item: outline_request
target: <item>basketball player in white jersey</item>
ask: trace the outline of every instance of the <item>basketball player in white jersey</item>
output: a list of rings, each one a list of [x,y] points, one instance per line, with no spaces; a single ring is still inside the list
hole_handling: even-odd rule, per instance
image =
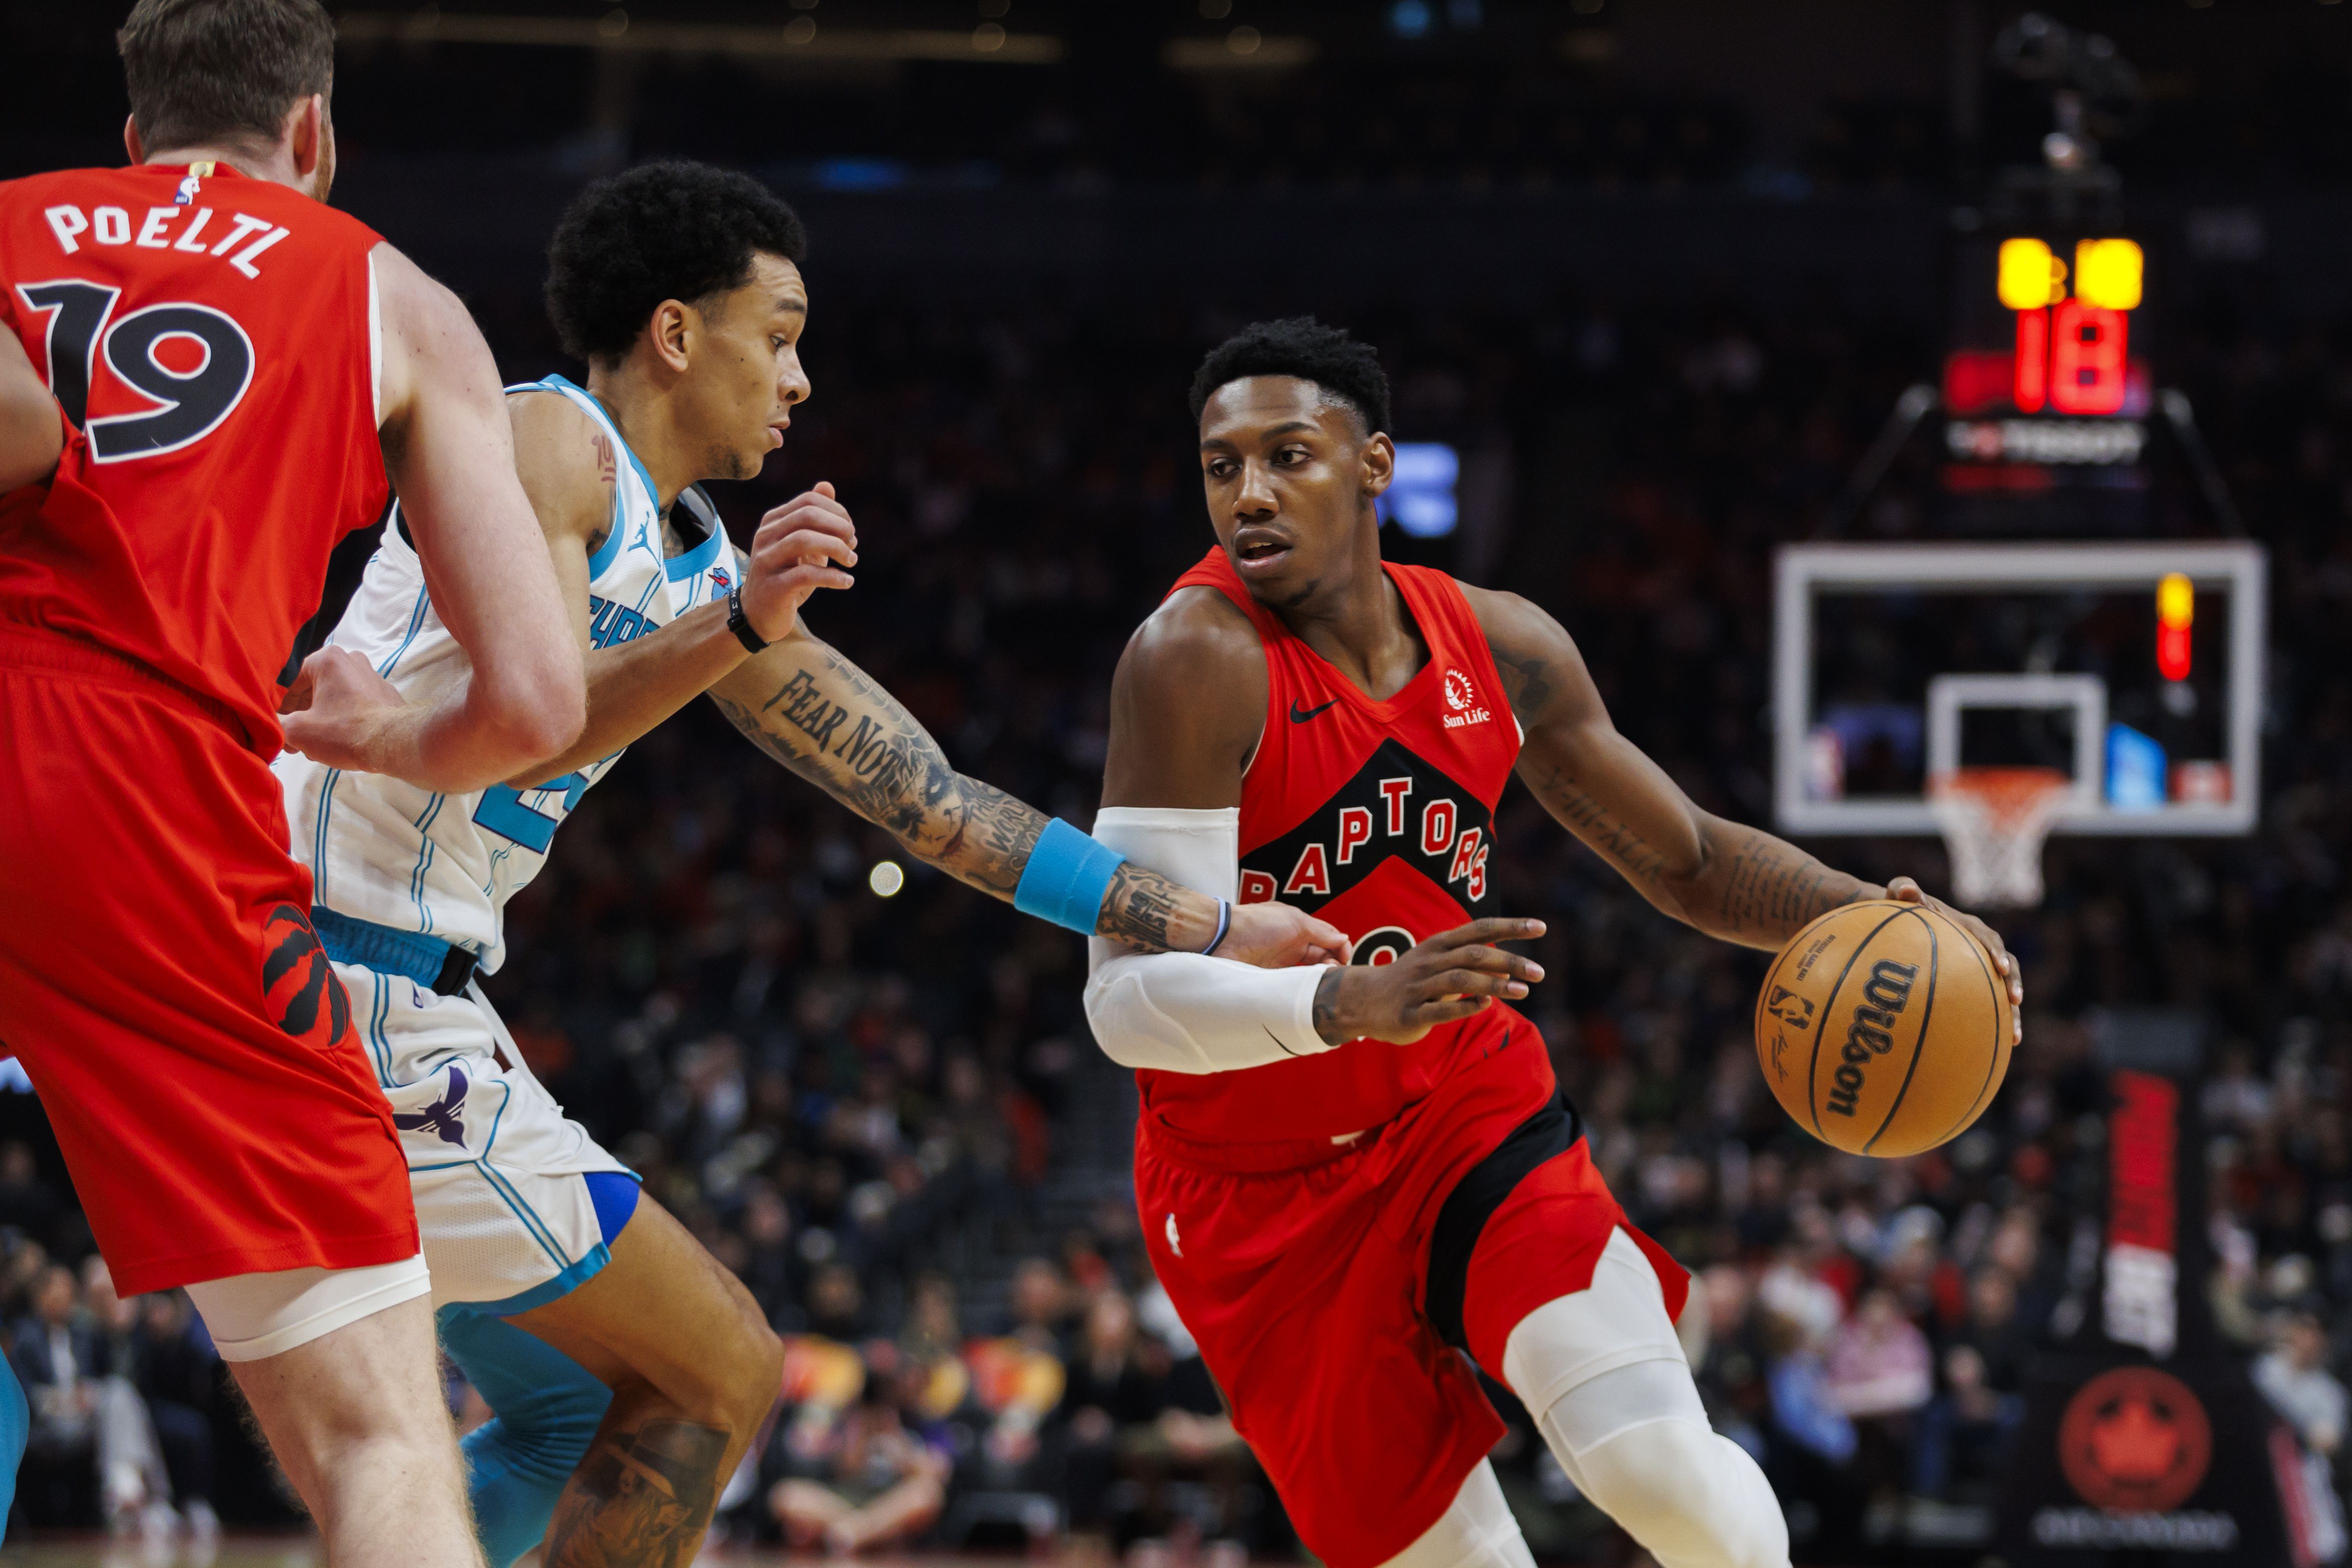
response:
[[[918,857],[1030,912],[1144,949],[1204,951],[1272,964],[1336,960],[1345,945],[1334,927],[1278,904],[1241,909],[1128,864],[1087,836],[953,770],[930,737],[881,689],[799,624],[797,608],[816,588],[849,586],[856,531],[827,485],[769,514],[746,556],[732,549],[696,480],[755,475],[809,387],[795,348],[807,313],[798,218],[755,181],[699,165],[645,165],[585,192],[564,218],[551,251],[550,310],[569,347],[592,366],[586,388],[557,377],[511,390],[518,463],[587,647],[590,721],[579,743],[531,776],[471,795],[436,793],[289,756],[279,762],[295,852],[315,877],[314,926],[342,979],[406,1149],[444,1344],[499,1415],[466,1440],[478,1526],[494,1568],[545,1540],[549,1564],[685,1563],[699,1545],[718,1495],[777,1395],[782,1349],[745,1289],[537,1084],[472,978],[503,961],[502,908],[543,864],[560,824],[627,744],[705,691],[762,751],[897,836]],[[465,674],[397,512],[320,659],[391,701],[420,700]]]

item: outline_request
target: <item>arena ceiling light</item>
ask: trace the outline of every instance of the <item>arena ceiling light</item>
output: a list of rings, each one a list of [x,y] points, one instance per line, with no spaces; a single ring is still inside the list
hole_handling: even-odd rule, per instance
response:
[[[1265,35],[1254,26],[1240,26],[1220,37],[1185,37],[1170,40],[1161,49],[1163,63],[1172,69],[1200,71],[1291,69],[1310,63],[1320,50],[1315,38]]]
[[[344,13],[337,21],[339,38],[345,43],[479,44],[817,61],[862,62],[958,61],[970,63],[1040,65],[1058,62],[1066,53],[1065,40],[1050,34],[1013,33],[991,21],[966,31],[940,29],[856,29],[822,26],[806,16],[772,26],[638,20],[617,7],[598,17],[562,17],[446,12],[431,5],[414,12]]]

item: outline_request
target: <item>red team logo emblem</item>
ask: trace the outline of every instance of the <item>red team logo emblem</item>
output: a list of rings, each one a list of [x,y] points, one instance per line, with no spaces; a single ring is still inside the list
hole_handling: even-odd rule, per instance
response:
[[[262,980],[265,1012],[286,1034],[323,1048],[341,1041],[349,1022],[349,999],[307,917],[292,904],[281,904],[272,910],[264,926]],[[318,1030],[322,1016],[328,1023],[322,1037]]]
[[[2064,1474],[2077,1493],[2094,1508],[2127,1512],[2166,1512],[2181,1505],[2204,1479],[2211,1460],[2211,1434],[2207,1415],[2193,1393],[2177,1378],[2148,1367],[2122,1367],[2095,1377],[2071,1399],[2062,1419],[2057,1444]]]

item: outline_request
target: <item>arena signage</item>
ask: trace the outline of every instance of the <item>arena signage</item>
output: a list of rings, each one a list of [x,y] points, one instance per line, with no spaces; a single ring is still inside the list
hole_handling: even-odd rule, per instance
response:
[[[2089,1568],[2126,1553],[2243,1568],[2305,1568],[2327,1559],[2324,1510],[2310,1507],[2307,1457],[2252,1386],[2243,1357],[2220,1341],[2200,1292],[2181,1283],[2206,1278],[2209,1260],[2200,1226],[2180,1225],[2180,1215],[2204,1214],[2201,1162],[2179,1154],[2196,1147],[2193,1105],[2170,1075],[2126,1068],[2111,1072],[2105,1229],[2095,1307],[2058,1314],[2072,1328],[2028,1370],[2025,1409],[2000,1506],[1999,1553],[2015,1568]]]

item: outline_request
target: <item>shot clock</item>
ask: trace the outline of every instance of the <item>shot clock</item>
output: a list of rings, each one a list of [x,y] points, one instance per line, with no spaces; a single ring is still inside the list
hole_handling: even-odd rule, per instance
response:
[[[1943,376],[1944,446],[1943,488],[1964,531],[2062,530],[2096,535],[2137,531],[2144,526],[2153,383],[2145,353],[2147,258],[2138,240],[2116,232],[1969,235],[1955,247],[1954,333]],[[2043,503],[2020,510],[2020,500]]]
[[[2076,244],[2071,291],[2068,265],[2038,237],[2004,239],[1998,252],[1997,292],[2001,303],[2015,314],[2015,343],[2012,360],[2012,402],[2021,414],[2116,416],[2126,405],[2130,314],[2141,303],[2144,265],[2142,247],[2126,237],[2087,238]]]

